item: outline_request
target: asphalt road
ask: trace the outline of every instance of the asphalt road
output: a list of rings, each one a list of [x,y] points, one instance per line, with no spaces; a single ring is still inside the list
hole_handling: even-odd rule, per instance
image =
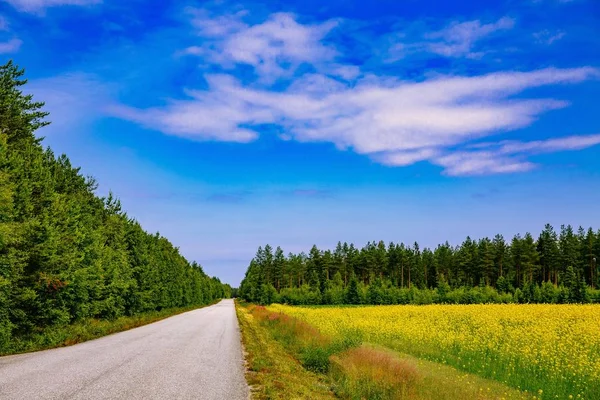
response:
[[[159,399],[223,399],[232,400],[248,398],[248,389],[244,376],[243,358],[238,324],[232,300],[224,300],[215,305],[182,314],[145,326],[69,347],[13,356],[0,357],[0,399]]]

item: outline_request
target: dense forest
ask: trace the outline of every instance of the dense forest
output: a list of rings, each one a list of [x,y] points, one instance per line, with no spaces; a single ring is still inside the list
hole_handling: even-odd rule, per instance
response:
[[[166,238],[148,233],[122,210],[119,201],[110,195],[104,199],[95,195],[97,185],[93,178],[85,178],[64,154],[58,157],[49,149],[44,149],[34,131],[46,125],[47,114],[42,109],[44,103],[34,102],[32,96],[23,94],[21,87],[25,84],[24,71],[10,62],[0,68],[0,353],[9,348],[12,341],[37,333],[43,333],[46,329],[87,319],[110,319],[153,311],[207,304],[228,295],[229,287],[215,278],[208,277],[196,262],[190,264]]]
[[[338,243],[336,249],[323,251],[314,246],[308,254],[285,254],[281,248],[260,247],[250,264],[239,290],[239,296],[248,301],[260,303],[281,302],[291,304],[406,304],[455,303],[459,304],[515,302],[522,303],[580,303],[600,300],[600,291],[595,289],[600,283],[595,259],[600,252],[600,231],[580,228],[575,232],[571,226],[561,226],[559,234],[547,224],[536,241],[531,234],[517,235],[508,243],[502,235],[475,240],[469,237],[459,246],[454,247],[447,242],[432,249],[420,247],[417,242],[412,245],[378,242],[371,242],[359,250],[352,244]]]

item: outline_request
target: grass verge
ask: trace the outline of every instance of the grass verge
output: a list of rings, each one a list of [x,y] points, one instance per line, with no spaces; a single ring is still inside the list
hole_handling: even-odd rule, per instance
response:
[[[8,349],[0,349],[0,356],[12,355],[55,348],[68,346],[94,339],[104,336],[138,327],[155,322],[179,314],[208,306],[198,306],[167,309],[159,311],[149,312],[133,316],[125,316],[112,320],[105,320],[91,319],[85,320],[69,325],[64,326],[47,328],[44,332],[34,334],[12,341]]]
[[[236,301],[236,311],[242,334],[242,340],[246,354],[247,370],[246,377],[251,389],[252,399],[313,399],[318,400],[335,398],[324,376],[319,375],[304,368],[297,359],[288,353],[281,343],[274,339],[271,331],[260,322],[261,314],[254,315],[252,306],[248,307],[240,306]]]

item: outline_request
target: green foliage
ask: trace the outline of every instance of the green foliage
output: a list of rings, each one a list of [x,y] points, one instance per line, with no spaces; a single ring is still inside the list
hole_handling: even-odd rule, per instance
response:
[[[345,303],[354,305],[361,304],[361,297],[359,293],[358,282],[357,278],[353,275],[350,280],[348,287],[345,294]]]
[[[276,290],[274,286],[270,284],[263,284],[261,287],[260,297],[259,302],[259,304],[268,305],[273,303],[276,302],[278,295]]]
[[[122,210],[120,202],[111,194],[104,199],[95,195],[96,183],[93,179],[84,177],[65,155],[56,157],[50,149],[44,150],[34,132],[46,124],[43,103],[34,102],[32,96],[22,94],[21,87],[26,84],[23,71],[10,62],[0,68],[0,353],[10,352],[16,342],[46,334],[89,319],[112,320],[149,312],[206,304],[231,293],[217,279],[208,277],[196,263],[190,264],[168,240],[158,234],[149,234]]]
[[[337,304],[427,304],[440,303],[463,304],[486,303],[575,303],[600,302],[595,286],[600,282],[597,260],[600,249],[600,232],[580,228],[576,235],[571,226],[561,226],[560,235],[550,225],[546,225],[536,241],[531,234],[517,235],[507,244],[502,235],[476,240],[468,238],[459,246],[453,248],[447,242],[433,250],[427,248],[421,249],[417,242],[411,246],[391,243],[387,246],[382,242],[370,242],[361,249],[356,249],[353,244],[339,242],[334,251],[321,251],[314,245],[308,254],[289,254],[286,258],[278,247],[274,258],[270,255],[272,247],[260,248],[248,269],[239,292],[240,297],[252,302],[278,301],[294,305]],[[280,297],[270,295],[261,300],[262,287],[265,283],[274,286]]]
[[[367,296],[367,302],[370,304],[380,305],[385,303],[384,298],[384,291],[382,285],[381,279],[376,278],[373,282],[368,288],[366,298]]]

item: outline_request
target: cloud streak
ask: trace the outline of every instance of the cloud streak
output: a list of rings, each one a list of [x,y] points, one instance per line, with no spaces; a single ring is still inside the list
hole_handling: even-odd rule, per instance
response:
[[[383,42],[387,44],[387,62],[391,63],[415,55],[424,56],[432,58],[439,57],[458,59],[481,59],[487,52],[483,45],[486,39],[490,39],[514,28],[516,23],[515,19],[508,17],[503,17],[494,22],[485,23],[478,19],[460,22],[454,21],[439,29],[423,26],[422,22],[415,22],[385,36]]]
[[[0,54],[13,53],[17,52],[20,48],[22,44],[22,40],[15,38],[5,42],[0,42]]]
[[[5,2],[10,4],[19,11],[33,13],[37,13],[51,7],[62,6],[66,5],[81,6],[85,6],[98,4],[102,3],[102,0],[4,0]]]
[[[6,40],[0,40],[0,54],[4,54],[13,53],[17,52],[21,48],[22,42],[19,38],[13,37],[12,39]],[[10,29],[9,23],[7,19],[0,14],[0,32],[6,32],[2,36],[10,35],[11,30]]]
[[[495,173],[507,173],[528,171],[536,167],[535,164],[526,160],[527,156],[538,154],[580,150],[595,146],[600,144],[600,133],[590,135],[576,135],[560,138],[525,142],[519,141],[504,141],[497,143],[482,143],[475,147],[482,150],[472,151],[463,151],[438,157],[432,157],[430,162],[444,167],[446,175],[483,175]]]
[[[473,52],[472,49],[477,41],[498,31],[513,29],[515,22],[512,18],[504,17],[493,23],[482,24],[480,20],[476,20],[459,23],[455,22],[442,30],[425,34],[426,38],[434,41],[421,44],[430,52],[447,57],[458,57],[479,58],[483,56],[484,52]]]
[[[0,32],[3,31],[8,31],[9,29],[8,21],[4,17],[0,15]]]
[[[49,119],[52,123],[43,130],[44,135],[59,135],[80,127],[106,115],[106,105],[111,103],[115,88],[102,82],[96,75],[74,72],[48,78],[33,80],[28,84],[27,91],[34,95],[35,100],[45,102],[45,109],[50,112]]]
[[[566,33],[563,31],[552,32],[546,29],[535,33],[533,35],[537,42],[542,44],[551,45],[566,36]]]

